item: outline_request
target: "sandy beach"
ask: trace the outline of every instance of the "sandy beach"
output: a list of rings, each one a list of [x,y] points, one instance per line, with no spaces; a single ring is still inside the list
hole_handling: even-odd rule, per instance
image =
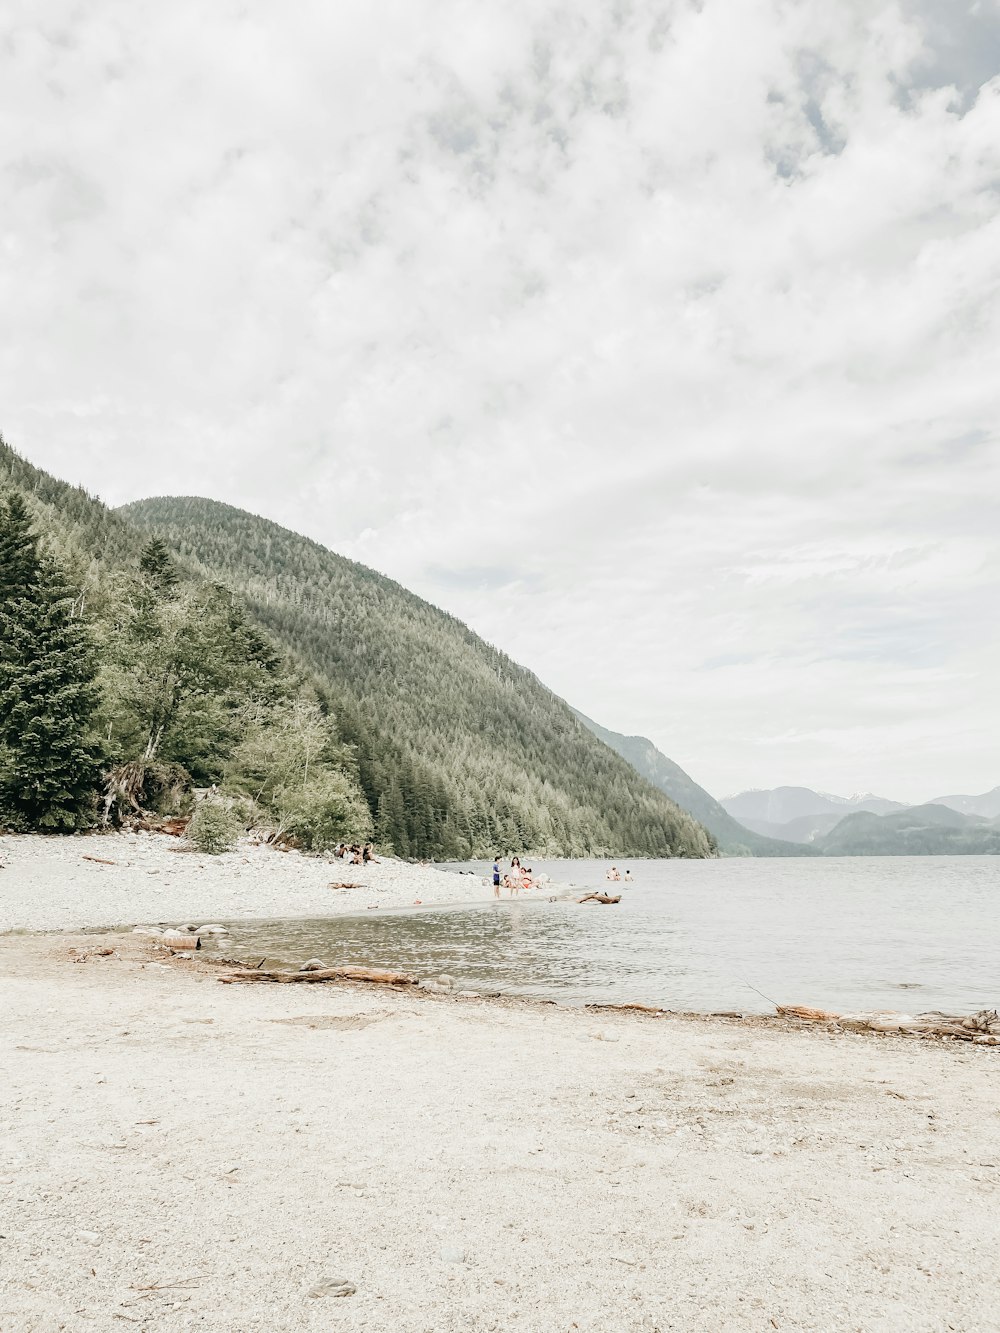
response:
[[[148,833],[119,833],[76,837],[0,836],[0,930],[58,930],[159,923],[172,925],[259,918],[322,916],[365,909],[482,900],[493,893],[477,876],[463,875],[389,859],[365,866],[353,866],[345,861],[281,851],[244,839],[235,852],[210,857],[193,851],[183,839]],[[331,888],[338,882],[358,885],[351,889]]]
[[[0,938],[0,1331],[10,1333],[139,1328],[237,1333],[338,1329],[382,1333],[650,1333],[654,1330],[978,1333],[1000,1327],[998,1051],[971,1045],[819,1030],[765,1022],[599,1011],[347,985],[224,985],[210,962],[170,957],[158,942],[125,931],[111,936],[8,933]],[[170,900],[146,863],[89,869],[74,898],[50,858],[104,853],[109,840],[3,840],[6,929],[61,924],[92,902],[105,921],[224,917],[228,893],[255,910],[297,880],[296,861],[270,852],[260,884],[237,857],[208,868],[203,899],[178,875],[185,902]],[[316,865],[316,878],[279,911],[312,913],[330,869]],[[380,896],[402,871],[386,866]]]

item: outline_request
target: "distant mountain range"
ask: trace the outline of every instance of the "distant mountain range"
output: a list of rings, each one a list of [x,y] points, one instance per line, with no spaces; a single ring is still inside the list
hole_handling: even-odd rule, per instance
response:
[[[816,839],[815,846],[826,856],[862,855],[995,854],[1000,854],[1000,820],[990,821],[979,815],[964,815],[938,802],[901,810],[882,816],[862,811],[851,814],[840,820],[830,832]]]
[[[574,709],[578,718],[589,731],[628,762],[638,773],[696,819],[713,834],[722,854],[734,856],[807,856],[816,854],[815,848],[766,835],[739,821],[678,765],[658,750],[649,739],[639,736],[628,736],[608,730]]]
[[[768,790],[749,790],[719,802],[728,814],[762,837],[784,841],[794,846],[804,843],[824,855],[991,853],[1000,849],[999,829],[992,826],[1000,817],[1000,787],[980,795],[942,796],[916,807],[868,793],[842,797],[802,787],[780,787]]]

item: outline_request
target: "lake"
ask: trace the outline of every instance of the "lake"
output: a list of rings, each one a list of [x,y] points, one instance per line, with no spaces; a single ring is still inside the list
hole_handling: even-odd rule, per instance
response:
[[[233,923],[226,951],[243,958],[295,965],[314,955],[328,962],[399,967],[425,977],[447,971],[461,988],[551,999],[570,1004],[636,1002],[680,1010],[770,1012],[770,1001],[813,1005],[838,1010],[885,1008],[913,1012],[937,1008],[965,1012],[1000,1004],[1000,857],[862,857],[633,861],[616,863],[631,868],[634,883],[607,885],[605,861],[531,861],[559,884],[622,892],[621,905],[599,906],[523,899],[483,900],[481,883],[470,879],[470,906],[389,911],[316,920]],[[490,868],[484,863],[468,863],[480,875]]]

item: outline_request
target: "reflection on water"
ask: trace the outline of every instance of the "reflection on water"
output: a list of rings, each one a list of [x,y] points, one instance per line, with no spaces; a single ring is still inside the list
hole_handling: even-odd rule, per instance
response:
[[[811,1003],[835,1008],[974,1009],[996,1005],[1000,997],[996,941],[1000,932],[1000,858],[938,857],[633,862],[634,885],[625,885],[619,906],[580,906],[574,902],[484,901],[461,908],[425,908],[310,921],[245,922],[233,924],[226,952],[249,960],[296,966],[313,955],[327,962],[393,966],[427,977],[447,971],[463,989],[551,998],[566,1003],[637,1001],[676,1009],[765,1011],[770,1007],[758,991],[780,1003]],[[603,867],[589,861],[535,864],[563,884],[603,887]]]

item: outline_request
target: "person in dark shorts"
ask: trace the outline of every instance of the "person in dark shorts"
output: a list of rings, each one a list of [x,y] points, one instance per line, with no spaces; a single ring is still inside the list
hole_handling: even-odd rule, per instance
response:
[[[500,898],[501,876],[499,861],[499,854],[495,859],[493,865],[493,877],[494,897]]]

